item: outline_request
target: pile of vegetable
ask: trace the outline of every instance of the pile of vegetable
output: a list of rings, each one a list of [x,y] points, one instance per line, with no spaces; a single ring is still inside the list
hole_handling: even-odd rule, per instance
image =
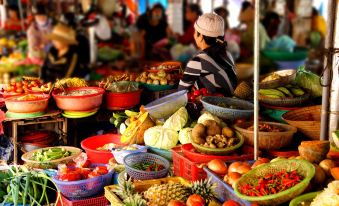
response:
[[[260,123],[259,126],[259,131],[262,132],[281,132],[284,130],[276,126],[267,124],[265,123]],[[254,130],[254,125],[253,125],[249,127],[246,129],[252,131]]]
[[[71,156],[72,154],[72,152],[60,147],[56,147],[54,148],[44,149],[34,152],[30,159],[31,160],[43,162],[59,159]]]
[[[259,92],[260,95],[271,98],[278,98],[276,99],[283,98],[293,98],[301,96],[305,94],[306,93],[303,89],[298,86],[288,84],[290,85],[282,86],[272,89],[260,89]]]
[[[132,166],[135,169],[145,171],[151,172],[151,171],[155,172],[160,171],[166,168],[163,166],[165,165],[154,163],[140,162],[142,163],[138,163]]]
[[[94,89],[85,89],[87,90],[81,89],[83,90],[79,90],[65,91],[60,93],[59,95],[64,96],[83,96],[87,95],[96,94],[98,93],[98,91]]]
[[[322,96],[322,91],[321,80],[319,76],[315,74],[310,71],[307,71],[304,66],[297,68],[297,72],[295,81],[297,85],[301,87],[310,91],[312,97],[318,97]]]
[[[10,84],[7,84],[4,89],[5,91],[5,93],[16,94],[22,94],[32,92],[49,92],[51,89],[53,84],[49,83],[44,84],[37,78],[24,77],[23,80],[17,81],[16,79],[12,79],[10,82]]]
[[[278,193],[286,190],[293,187],[299,183],[303,180],[303,177],[295,170],[288,172],[284,170],[282,170],[281,172],[268,174],[263,177],[261,177],[256,185],[247,184],[240,186],[239,191],[243,194],[247,195],[248,196],[264,196]]]
[[[4,173],[0,173],[0,195],[1,205],[5,205],[7,203],[16,205],[48,205],[53,202],[48,195],[51,190],[57,191],[56,189],[50,186],[52,181],[45,173],[29,169],[23,166],[8,166],[8,170]]]
[[[173,75],[165,72],[164,70],[161,70],[156,73],[150,72],[144,72],[139,76],[137,77],[135,81],[138,82],[147,84],[160,85],[172,85],[175,83],[175,79]]]
[[[95,168],[79,167],[78,166],[74,167],[69,167],[65,165],[59,165],[58,168],[57,179],[61,180],[62,181],[75,181],[92,178],[99,176],[104,175],[108,173],[108,170],[106,166],[96,166]]]
[[[115,93],[122,93],[133,92],[139,90],[138,85],[139,87],[138,83],[134,82],[126,81],[122,81],[118,82],[113,82],[106,87],[105,89],[108,91]]]

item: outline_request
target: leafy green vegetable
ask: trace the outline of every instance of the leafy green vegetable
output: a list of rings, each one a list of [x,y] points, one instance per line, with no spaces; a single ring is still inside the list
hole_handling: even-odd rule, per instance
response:
[[[156,126],[148,129],[144,134],[144,141],[146,145],[161,149],[170,149],[176,146],[178,142],[179,136],[177,131],[170,129],[165,128],[162,126]]]
[[[176,131],[180,131],[186,124],[188,120],[188,113],[185,107],[181,107],[179,110],[174,113],[171,117],[166,120],[163,126],[163,127],[167,129],[171,129]]]
[[[181,130],[180,129],[179,136],[179,142],[182,144],[187,144],[193,142],[191,141],[192,137],[192,132],[193,128],[185,128]]]
[[[300,66],[297,70],[297,72],[295,80],[296,84],[301,87],[310,91],[312,97],[318,97],[322,96],[322,89],[323,89],[320,83],[320,77],[310,71],[305,70],[305,66]]]

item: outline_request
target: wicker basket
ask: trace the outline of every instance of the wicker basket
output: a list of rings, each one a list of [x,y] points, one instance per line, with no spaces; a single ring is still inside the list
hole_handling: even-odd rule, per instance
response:
[[[303,95],[298,97],[288,98],[271,98],[263,95],[259,95],[259,101],[266,104],[275,106],[284,107],[291,107],[301,105],[306,102],[307,102],[310,97],[310,92],[309,94],[308,92]]]
[[[304,107],[299,109],[290,111],[286,113],[282,116],[282,119],[288,123],[288,124],[297,128],[301,132],[313,140],[319,140],[320,134],[320,129],[321,109],[321,105],[317,105],[317,106]]]
[[[313,165],[307,161],[303,160],[282,160],[260,166],[252,170],[241,177],[238,181],[235,186],[235,192],[238,197],[245,200],[262,205],[278,205],[289,201],[295,197],[303,193],[309,184],[315,173],[315,169]],[[283,170],[289,172],[290,171],[297,170],[298,174],[302,175],[304,178],[300,183],[291,188],[273,195],[270,195],[258,197],[252,197],[244,195],[237,189],[244,184],[251,184],[256,185],[259,178],[265,176],[266,174],[279,172]]]
[[[295,79],[296,75],[296,70],[289,69],[287,70],[283,70],[267,74],[260,77],[260,81],[259,88],[262,89],[271,89],[276,88],[281,86],[286,85],[290,83]],[[274,73],[275,73],[282,76],[281,78],[274,80],[265,82],[261,82],[263,79],[273,74]]]
[[[67,150],[72,152],[72,155],[64,158],[53,160],[47,162],[43,162],[39,161],[31,160],[32,155],[36,152],[39,151],[51,148],[56,148],[54,147],[48,147],[40,149],[34,150],[33,150],[22,155],[21,159],[25,162],[26,165],[33,168],[46,169],[56,169],[59,164],[66,164],[72,161],[73,161],[74,158],[81,154],[82,150],[78,148],[74,147],[64,146],[58,146],[58,148],[63,148]]]
[[[292,140],[293,135],[298,131],[295,127],[279,123],[269,122],[261,122],[259,123],[263,123],[278,127],[284,130],[283,132],[259,132],[259,148],[261,149],[270,150],[274,150],[279,149],[288,145],[289,145]],[[246,129],[249,127],[253,125],[253,123],[251,122],[245,122],[245,123],[237,125],[233,127],[244,136],[245,144],[254,145],[254,131]]]

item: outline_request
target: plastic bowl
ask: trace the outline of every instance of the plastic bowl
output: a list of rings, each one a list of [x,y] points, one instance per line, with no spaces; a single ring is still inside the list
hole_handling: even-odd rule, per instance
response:
[[[156,179],[165,177],[168,173],[170,166],[170,162],[166,159],[160,156],[154,154],[148,153],[133,153],[135,154],[130,154],[125,157],[124,160],[124,166],[125,164],[127,174],[131,177],[137,180],[143,180]],[[134,165],[138,163],[142,163],[142,162],[155,164],[153,163],[162,164],[165,168],[159,171],[144,171],[133,168]]]
[[[105,97],[105,104],[107,109],[110,110],[123,110],[132,108],[140,103],[140,99],[142,91],[140,88],[139,90],[131,92],[121,93],[115,93],[107,91],[106,90]]]
[[[123,161],[124,157],[130,154],[136,153],[147,152],[147,148],[148,148],[147,146],[133,145],[139,149],[135,150],[113,150],[112,153],[115,159],[119,164],[123,164]]]
[[[231,120],[232,121],[240,118],[244,118],[247,119],[253,116],[254,105],[251,103],[243,100],[232,98],[227,97],[211,96],[206,96],[208,97],[203,97],[201,101],[205,109],[212,114],[217,116],[223,119]],[[216,104],[221,103],[224,102],[229,105],[241,107],[243,109],[236,109],[226,108],[219,106]]]
[[[96,90],[97,92],[98,93],[79,96],[69,96],[61,95],[62,91],[58,90],[60,91],[55,90],[52,94],[56,102],[58,108],[68,111],[86,111],[93,110],[100,107],[101,103],[102,103],[103,95],[105,91],[104,89],[97,87],[71,87],[73,88],[69,88],[65,89],[66,92],[78,90]]]
[[[48,101],[50,97],[49,95],[45,94],[33,94],[39,98],[35,100],[21,100],[17,99],[25,96],[28,94],[24,94],[24,95],[17,96],[6,98],[5,97],[5,101],[6,107],[9,112],[16,113],[33,113],[42,112],[46,110],[48,106]]]
[[[120,146],[126,146],[120,142],[120,135],[116,134],[108,134],[104,135],[100,135],[87,138],[81,142],[81,147],[85,150],[87,155],[91,162],[96,163],[108,164],[110,158],[114,157],[111,151],[104,151],[96,150],[97,148],[109,143],[113,143]]]
[[[302,205],[302,202],[307,201],[308,201],[312,202],[318,194],[319,194],[323,191],[316,191],[318,192],[313,192],[304,194],[293,199],[291,201],[289,204],[289,206],[298,206]]]
[[[147,110],[151,116],[152,117],[156,119],[166,119],[172,115],[174,113],[180,108],[186,106],[186,105],[188,101],[187,94],[188,90],[182,90],[184,91],[179,91],[161,98],[150,103],[145,106],[145,110]]]

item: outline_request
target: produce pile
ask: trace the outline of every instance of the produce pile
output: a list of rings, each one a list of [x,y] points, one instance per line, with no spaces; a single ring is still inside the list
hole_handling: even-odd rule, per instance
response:
[[[174,78],[176,77],[169,73],[166,73],[166,72],[162,70],[155,73],[153,72],[144,72],[139,76],[137,77],[135,81],[138,82],[147,84],[160,85],[171,85],[175,84],[176,79]]]
[[[46,162],[47,161],[59,159],[73,155],[72,154],[72,152],[67,150],[68,149],[61,148],[55,147],[57,148],[44,149],[34,152],[30,159],[36,161]]]
[[[265,96],[265,97],[276,98],[292,98],[301,96],[305,94],[305,91],[299,87],[295,85],[289,85],[291,84],[282,87],[278,87],[273,89],[261,89],[259,90],[259,94]]]
[[[8,94],[13,95],[22,94],[26,94],[31,92],[35,92],[48,93],[52,88],[52,83],[45,83],[43,84],[40,80],[36,78],[24,77],[23,80],[17,81],[16,79],[12,79],[9,85],[8,83],[4,88],[5,95]]]

